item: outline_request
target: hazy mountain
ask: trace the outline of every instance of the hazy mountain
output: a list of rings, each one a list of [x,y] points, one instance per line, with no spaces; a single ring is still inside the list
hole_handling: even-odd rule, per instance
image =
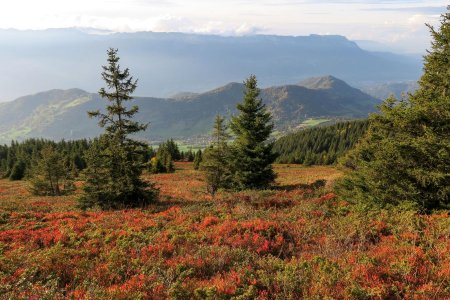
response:
[[[173,95],[168,98],[180,100],[187,100],[194,97],[198,96],[201,93],[187,92],[180,92]]]
[[[341,36],[277,36],[261,35],[234,37],[173,33],[140,32],[136,33],[94,34],[75,29],[51,29],[38,31],[0,30],[0,64],[5,72],[0,73],[0,101],[8,100],[37,91],[55,88],[67,89],[74,86],[93,92],[97,91],[102,84],[100,74],[102,65],[106,64],[106,50],[110,47],[118,48],[123,65],[131,68],[131,74],[140,79],[137,93],[141,95],[154,95],[160,97],[167,97],[181,91],[199,92],[218,86],[224,82],[241,82],[251,74],[257,75],[261,86],[279,85],[288,82],[297,82],[307,77],[325,74],[333,74],[351,83],[368,81],[373,82],[416,80],[422,71],[420,61],[403,56],[386,53],[379,53],[363,50],[355,43]]]
[[[407,95],[407,93],[412,93],[416,91],[419,87],[417,81],[409,81],[407,82],[396,82],[380,84],[367,85],[363,85],[361,88],[364,92],[376,98],[384,100],[385,99],[392,95],[396,97],[397,99],[401,99],[403,94]]]
[[[299,85],[312,89],[332,90],[335,91],[337,90],[342,91],[350,91],[353,93],[362,93],[355,88],[350,87],[346,82],[330,75],[326,76],[308,78],[300,82]]]
[[[6,142],[12,139],[24,139],[30,137],[41,137],[53,139],[74,139],[97,136],[101,131],[96,124],[96,120],[88,119],[86,111],[90,110],[103,109],[106,103],[96,94],[89,93],[78,89],[54,90],[20,98],[14,101],[0,104],[0,141]],[[345,82],[330,76],[322,78],[317,78],[308,82],[315,82],[310,88],[298,85],[287,85],[262,89],[261,96],[273,115],[278,130],[284,130],[297,126],[307,118],[327,117],[332,118],[348,118],[365,117],[368,113],[373,111],[378,100],[349,86]],[[164,139],[169,137],[184,138],[207,134],[211,129],[215,115],[220,114],[228,116],[236,112],[236,104],[242,101],[243,85],[239,83],[231,83],[222,87],[200,94],[189,94],[181,99],[139,97],[133,102],[141,108],[137,118],[141,122],[150,123],[149,129],[141,137],[150,140]]]

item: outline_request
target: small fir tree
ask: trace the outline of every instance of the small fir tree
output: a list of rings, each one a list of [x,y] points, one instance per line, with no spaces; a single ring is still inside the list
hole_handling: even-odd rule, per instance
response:
[[[157,151],[155,156],[150,160],[150,172],[154,174],[161,173],[172,173],[175,171],[174,164],[172,158],[172,157],[169,151],[166,147],[163,146],[157,149],[159,150]]]
[[[82,208],[98,206],[104,209],[109,209],[131,207],[142,207],[154,200],[156,196],[156,191],[152,185],[142,180],[141,175],[145,165],[143,158],[148,150],[147,145],[132,139],[128,136],[145,130],[148,125],[135,122],[132,118],[138,111],[138,106],[127,107],[125,103],[133,99],[132,94],[137,86],[137,81],[130,76],[128,68],[122,71],[118,62],[117,49],[108,49],[108,65],[103,67],[102,77],[108,88],[101,88],[99,92],[100,96],[108,101],[105,114],[98,111],[88,112],[89,116],[98,118],[100,127],[105,128],[105,134],[94,143],[86,156],[88,165],[84,173],[86,180],[83,188],[84,192],[80,200]]]
[[[272,122],[271,114],[267,110],[261,99],[259,99],[260,90],[257,87],[257,79],[253,74],[244,83],[245,89],[243,102],[238,104],[239,115],[231,119],[230,127],[236,138],[233,145],[233,179],[235,188],[240,189],[263,189],[269,187],[276,177],[271,165],[275,158],[272,149],[273,144],[268,142],[269,138],[274,126]]]
[[[20,158],[14,163],[9,176],[9,179],[13,181],[18,180],[22,180],[25,176],[26,168],[26,164],[24,160]]]
[[[57,151],[55,149],[52,145],[47,145],[41,151],[38,159],[34,163],[31,171],[30,186],[29,188],[32,194],[43,196],[58,196],[74,192],[75,188],[71,174],[71,171],[69,167],[65,162],[64,156]]]
[[[213,197],[219,188],[229,188],[231,184],[230,159],[230,150],[227,144],[229,137],[226,126],[224,123],[224,119],[220,115],[216,116],[213,132],[213,140],[211,146],[204,151],[200,168],[204,172],[207,185],[207,190]]]
[[[189,149],[189,150],[185,156],[187,157],[185,157],[188,162],[193,162],[194,158],[194,154],[192,150],[193,149]]]
[[[194,157],[193,164],[195,170],[198,170],[202,161],[202,154],[203,156],[201,149],[199,149],[196,153]]]
[[[181,154],[179,149],[178,146],[173,139],[170,139],[165,142],[166,143],[161,144],[159,148],[163,148],[164,149],[170,154],[171,158],[175,161],[179,161],[181,158]]]
[[[175,168],[174,163],[172,157],[169,152],[168,154],[167,151],[162,157],[162,162],[164,166],[166,173],[171,173],[175,172]]]

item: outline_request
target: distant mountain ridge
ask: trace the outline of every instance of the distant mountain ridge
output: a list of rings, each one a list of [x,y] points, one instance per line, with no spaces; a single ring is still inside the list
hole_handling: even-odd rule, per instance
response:
[[[419,86],[416,81],[409,81],[405,82],[398,82],[386,83],[374,85],[362,86],[361,90],[370,95],[376,98],[384,100],[390,96],[394,96],[396,99],[400,99],[405,96],[408,96],[408,93],[413,93],[417,90]]]
[[[260,35],[233,37],[177,33],[138,32],[134,33],[91,34],[85,29],[55,29],[31,31],[0,30],[0,64],[5,71],[0,74],[0,101],[9,100],[40,90],[48,90],[55,87],[66,89],[76,86],[89,91],[96,91],[101,84],[101,65],[106,64],[106,50],[110,47],[118,48],[122,65],[130,68],[132,75],[141,80],[136,94],[167,97],[181,91],[201,92],[216,87],[225,82],[240,81],[252,74],[257,76],[261,86],[265,87],[283,84],[287,82],[297,82],[308,77],[324,74],[332,74],[352,84],[359,82],[377,82],[417,80],[421,73],[421,63],[409,57],[387,53],[377,53],[363,50],[355,43],[342,36],[325,35],[291,36]]]
[[[350,88],[350,86],[342,80],[330,75],[327,76],[315,77],[308,78],[300,82],[299,85],[311,89],[346,89]]]
[[[74,139],[94,137],[101,133],[95,121],[88,118],[86,112],[90,110],[104,109],[106,102],[97,95],[77,89],[53,90],[19,98],[14,101],[0,104],[0,141],[7,142],[13,139],[21,140],[32,137],[40,137],[52,139]],[[189,94],[183,98],[165,98],[137,97],[134,102],[140,109],[137,120],[150,124],[149,129],[140,138],[151,140],[165,139],[170,137],[184,139],[207,134],[211,129],[215,115],[220,114],[228,117],[236,112],[236,104],[242,101],[244,86],[239,83],[231,83],[201,94]],[[261,97],[272,114],[277,130],[283,131],[295,128],[305,120],[309,118],[355,118],[364,117],[375,110],[378,100],[351,87],[337,78],[329,76],[319,79],[322,88],[310,88],[299,85],[291,85],[277,86],[261,90]]]

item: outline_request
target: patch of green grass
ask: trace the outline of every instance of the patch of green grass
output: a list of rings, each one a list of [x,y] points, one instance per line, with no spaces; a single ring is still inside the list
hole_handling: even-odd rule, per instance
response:
[[[0,137],[1,142],[2,141],[6,141],[8,142],[12,140],[17,140],[15,139],[21,138],[27,135],[32,131],[31,127],[21,127],[19,128],[14,128],[10,130]]]
[[[200,149],[202,149],[202,151],[205,147],[201,145],[193,144],[184,144],[180,142],[178,142],[177,141],[179,150],[185,152],[191,150],[195,152],[196,151]]]
[[[82,104],[88,101],[90,99],[87,97],[81,97],[83,98],[79,98],[72,101],[68,103],[63,107],[65,108],[69,108],[77,106]]]
[[[304,121],[300,124],[300,127],[311,127],[319,125],[323,123],[328,122],[331,120],[329,119],[321,118],[315,119],[311,118]]]

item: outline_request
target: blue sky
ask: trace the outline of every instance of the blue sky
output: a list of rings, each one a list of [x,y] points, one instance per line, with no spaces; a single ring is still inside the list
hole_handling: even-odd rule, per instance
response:
[[[322,34],[337,34],[346,36],[353,40],[371,40],[385,44],[387,49],[399,52],[422,53],[429,45],[429,33],[424,23],[437,24],[441,13],[445,12],[447,1],[437,0],[339,0],[335,1],[327,0],[179,0],[13,0],[4,0],[0,6],[0,28],[35,29],[70,27],[85,27],[125,32],[140,31],[169,31],[229,35],[266,34],[295,35]]]

